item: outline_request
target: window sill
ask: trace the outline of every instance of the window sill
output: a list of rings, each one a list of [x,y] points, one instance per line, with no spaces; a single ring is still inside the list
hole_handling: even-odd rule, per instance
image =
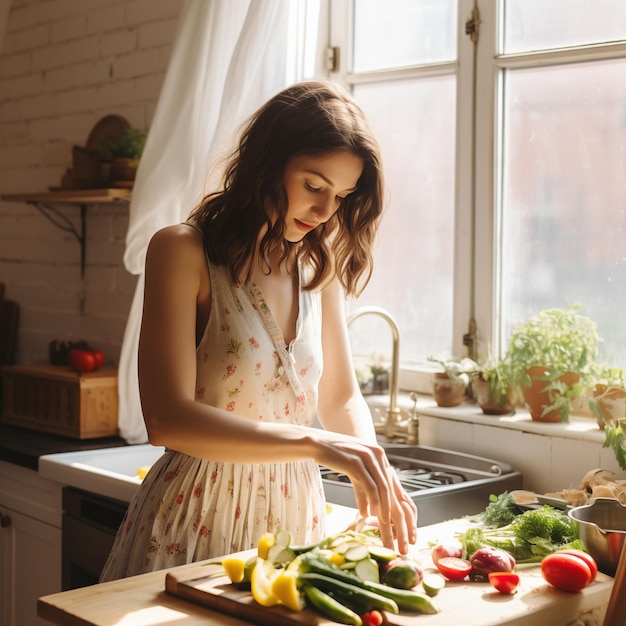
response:
[[[569,423],[543,423],[532,420],[528,410],[519,407],[513,415],[509,414],[502,416],[487,415],[474,403],[468,401],[457,407],[439,407],[430,395],[419,395],[416,410],[418,415],[518,431],[554,437],[594,442],[601,445],[604,441],[604,435],[593,418],[571,415]],[[373,414],[375,422],[380,421],[388,406],[389,400],[388,396],[382,395],[366,396],[367,402]],[[402,412],[404,417],[413,410],[414,402],[406,392],[399,392],[398,397],[398,405]]]

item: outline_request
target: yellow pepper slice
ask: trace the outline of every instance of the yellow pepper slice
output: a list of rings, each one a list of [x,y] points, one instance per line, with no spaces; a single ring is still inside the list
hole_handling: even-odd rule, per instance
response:
[[[278,599],[280,603],[297,612],[301,611],[304,607],[304,600],[297,587],[297,572],[289,570],[285,570],[273,580],[271,587],[272,594]]]
[[[232,583],[237,584],[244,580],[244,572],[246,563],[243,559],[236,557],[226,557],[222,560],[221,564]]]
[[[279,575],[281,571],[274,569],[271,563],[260,558],[257,558],[257,562],[251,574],[251,589],[254,600],[263,607],[273,606],[279,603],[279,600],[272,591],[272,584],[274,579]]]
[[[265,532],[259,539],[258,545],[257,547],[258,557],[264,560],[268,558],[268,554],[270,549],[275,543],[275,537],[273,533]]]

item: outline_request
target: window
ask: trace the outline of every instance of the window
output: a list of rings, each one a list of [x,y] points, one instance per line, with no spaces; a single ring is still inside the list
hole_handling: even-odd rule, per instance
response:
[[[483,0],[475,2],[480,21],[476,45],[465,32],[475,3],[465,0],[330,0],[330,44],[340,48],[340,66],[333,76],[349,87],[368,115],[382,146],[390,198],[375,252],[375,275],[363,296],[351,308],[374,304],[388,309],[401,328],[400,358],[404,367],[423,365],[429,355],[447,352],[465,356],[464,336],[473,318],[477,326],[476,357],[504,349],[512,326],[544,308],[578,303],[597,324],[603,339],[601,358],[614,365],[626,366],[626,323],[620,322],[626,304],[626,97],[626,4],[619,0]],[[357,356],[390,355],[391,340],[386,333],[364,327],[364,317],[350,329]]]

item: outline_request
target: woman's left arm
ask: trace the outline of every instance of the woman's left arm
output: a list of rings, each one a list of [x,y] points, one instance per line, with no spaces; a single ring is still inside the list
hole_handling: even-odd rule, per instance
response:
[[[345,313],[345,297],[339,281],[335,281],[324,290],[322,297],[322,335],[323,371],[319,386],[318,419],[325,429],[355,436],[372,443],[377,442],[370,410],[359,388],[353,364]]]

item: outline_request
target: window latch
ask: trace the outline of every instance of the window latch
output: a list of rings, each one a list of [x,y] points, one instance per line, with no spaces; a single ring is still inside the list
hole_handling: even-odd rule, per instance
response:
[[[478,8],[474,7],[472,10],[470,19],[466,21],[465,26],[465,32],[473,43],[476,44],[478,40],[479,33],[480,17]]]
[[[340,47],[327,47],[325,60],[326,70],[330,72],[337,72],[339,69],[339,61]]]

